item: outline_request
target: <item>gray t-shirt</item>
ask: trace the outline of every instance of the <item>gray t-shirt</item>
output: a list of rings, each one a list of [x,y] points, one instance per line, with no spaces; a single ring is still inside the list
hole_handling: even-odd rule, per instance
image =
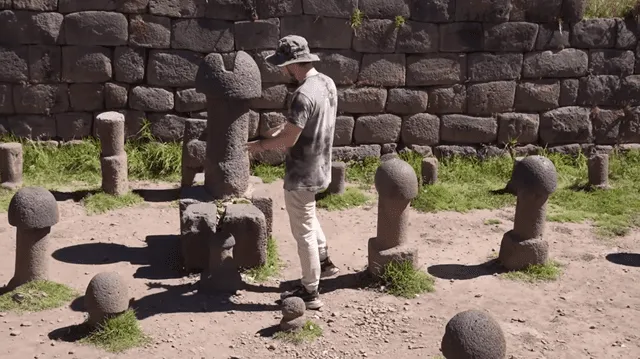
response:
[[[285,167],[284,190],[296,190],[321,191],[327,188],[331,180],[332,149],[334,136],[338,102],[336,86],[331,78],[321,73],[317,73],[306,78],[293,94],[287,120],[303,129],[295,145],[289,149],[285,161]]]

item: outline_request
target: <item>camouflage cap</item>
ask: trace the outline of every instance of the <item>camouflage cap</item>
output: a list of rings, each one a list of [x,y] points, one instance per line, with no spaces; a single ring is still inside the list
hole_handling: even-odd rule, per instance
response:
[[[304,37],[296,35],[289,35],[280,39],[275,53],[267,57],[266,61],[276,66],[281,67],[296,63],[311,62],[321,61],[316,54],[311,54],[307,41]]]

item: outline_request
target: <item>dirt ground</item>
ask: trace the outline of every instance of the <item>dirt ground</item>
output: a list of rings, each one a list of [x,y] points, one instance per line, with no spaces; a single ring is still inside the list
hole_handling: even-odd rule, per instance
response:
[[[331,257],[341,269],[341,275],[321,284],[325,307],[319,312],[308,311],[307,315],[323,327],[325,335],[315,343],[298,346],[285,344],[263,334],[279,322],[280,312],[275,302],[279,297],[279,281],[298,279],[299,267],[295,242],[291,237],[280,182],[261,184],[275,199],[274,232],[285,267],[280,278],[250,288],[231,300],[195,295],[196,277],[180,277],[171,268],[175,265],[179,227],[178,208],[167,199],[173,191],[156,191],[155,202],[102,215],[87,216],[82,206],[70,200],[60,202],[61,220],[52,230],[51,279],[71,286],[83,294],[92,276],[102,271],[117,271],[128,278],[143,330],[153,339],[149,345],[120,354],[108,353],[94,348],[60,340],[68,327],[83,322],[84,316],[79,299],[65,307],[41,313],[18,315],[10,313],[0,313],[0,357],[6,359],[47,358],[167,358],[408,358],[432,358],[439,355],[440,343],[447,321],[458,312],[473,308],[488,309],[499,322],[506,334],[509,358],[640,358],[638,310],[640,306],[639,272],[640,260],[632,256],[606,255],[619,252],[640,253],[640,234],[635,232],[624,238],[609,241],[596,238],[589,225],[548,223],[547,231],[552,257],[564,265],[564,273],[558,282],[531,284],[511,281],[492,274],[480,266],[498,249],[502,234],[512,227],[513,208],[466,213],[411,214],[410,238],[419,244],[421,265],[436,277],[436,291],[413,300],[404,300],[369,290],[357,289],[357,275],[366,265],[367,241],[376,231],[376,206],[337,212],[320,211],[319,217],[329,241]],[[13,274],[16,230],[8,225],[5,213],[0,217],[0,251],[5,253],[5,260],[0,262],[0,283],[7,283]],[[487,219],[500,219],[501,225],[485,225]]]

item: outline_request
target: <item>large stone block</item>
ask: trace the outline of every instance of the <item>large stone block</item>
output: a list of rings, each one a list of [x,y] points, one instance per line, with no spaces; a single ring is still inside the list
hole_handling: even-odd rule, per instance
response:
[[[405,69],[406,63],[404,54],[365,54],[362,61],[362,65],[358,79],[358,85],[385,86],[403,86],[405,83]]]
[[[276,48],[280,37],[280,22],[278,18],[272,19],[236,22],[234,26],[235,44],[236,50],[250,50],[271,49]]]
[[[143,81],[146,67],[146,60],[145,49],[125,47],[116,47],[114,53],[114,63],[115,79],[118,81],[128,83],[139,83]]]
[[[435,23],[447,23],[455,20],[456,4],[455,0],[430,0],[426,1],[414,1],[411,10],[411,19],[422,22]]]
[[[117,0],[58,0],[58,11],[62,13],[72,13],[91,10],[112,11],[116,10],[117,6]]]
[[[51,12],[47,12],[41,13],[29,11],[0,11],[0,44],[33,44],[52,45],[62,43],[61,29],[64,18],[62,14]]]
[[[616,33],[616,19],[609,18],[611,19],[585,19],[573,25],[571,32],[571,46],[578,48],[584,48],[588,49],[595,48],[611,48],[615,47]]]
[[[484,24],[484,51],[532,51],[536,41],[538,33],[538,25],[526,22],[507,22],[498,24]]]
[[[233,257],[239,267],[253,268],[262,265],[266,264],[267,228],[265,214],[252,204],[239,204],[231,204],[226,207],[222,225],[222,230],[233,235],[236,241]]]
[[[93,123],[93,116],[91,113],[81,112],[68,112],[55,115],[55,121],[57,137],[64,141],[80,140],[91,136],[91,132]]]
[[[456,22],[458,23],[442,24],[439,27],[439,33],[440,37],[439,42],[439,49],[443,52],[471,52],[482,51],[483,47],[482,23],[464,22]]]
[[[149,4],[149,12],[154,15],[165,16],[176,18],[184,17],[188,18],[195,17],[204,17],[207,9],[207,2],[211,8],[221,1],[192,0],[182,0],[178,1],[174,0],[148,0]],[[240,19],[233,18],[229,20],[238,20]]]
[[[505,144],[509,143],[513,140],[516,140],[518,144],[526,144],[535,143],[538,141],[539,125],[539,114],[509,113],[503,113],[498,115],[498,143]]]
[[[60,46],[29,46],[29,78],[31,83],[55,83],[61,81],[62,67],[62,51]]]
[[[589,73],[593,75],[610,75],[627,76],[634,73],[635,65],[635,56],[633,51],[615,50],[590,50]]]
[[[268,50],[266,51],[259,51],[254,55],[254,59],[260,71],[262,81],[268,83],[293,83],[293,78],[286,73],[280,68],[273,65],[266,61],[266,58],[276,52],[273,50]],[[338,83],[337,78],[327,72],[327,59],[324,59],[324,61],[316,64],[316,68],[320,71],[320,66],[324,66],[321,71],[331,77]],[[354,76],[354,82],[358,72],[357,70]],[[359,66],[359,62],[355,65]]]
[[[379,158],[381,155],[381,145],[362,145],[360,146],[354,146],[334,147],[332,150],[332,156],[335,160],[340,161],[346,162],[353,161],[362,161],[368,158]]]
[[[351,116],[338,116],[336,119],[335,130],[334,135],[333,146],[347,146],[351,144],[355,123],[355,119]]]
[[[176,111],[181,112],[193,112],[202,111],[206,109],[206,96],[203,94],[198,92],[193,88],[176,91],[175,100],[175,107]]]
[[[133,14],[144,13],[147,11],[149,4],[149,0],[130,0],[126,1],[121,1],[116,4],[116,11],[129,14]]]
[[[468,144],[491,143],[495,142],[497,138],[498,127],[496,119],[491,117],[475,117],[463,115],[444,115],[441,119],[441,129],[440,134],[442,142],[457,144]]]
[[[540,51],[547,50],[561,50],[570,47],[570,29],[561,28],[558,23],[553,23],[549,24],[540,24],[535,48]]]
[[[387,99],[387,91],[381,88],[366,87],[356,88],[338,89],[338,107],[339,111],[349,113],[379,113],[384,111],[385,106]]]
[[[129,44],[139,47],[154,48],[169,48],[171,44],[171,19],[167,17],[163,17],[144,14],[146,15],[133,15],[130,17],[129,30]]]
[[[203,55],[198,53],[184,50],[151,50],[149,53],[149,58],[147,74],[147,84],[160,87],[194,87],[197,72],[203,59]]]
[[[178,49],[188,50],[205,53],[218,52],[230,52],[234,50],[234,44],[233,25],[227,22],[218,20],[200,18],[198,19],[183,19],[172,21],[171,48]]]
[[[559,102],[559,106],[563,107],[576,106],[579,89],[579,79],[565,79],[561,81],[560,97]]]
[[[356,119],[354,134],[355,143],[360,144],[370,144],[391,143],[395,143],[399,141],[402,122],[401,118],[397,116],[389,114],[381,114],[383,115],[367,116],[362,116]]]
[[[153,136],[161,141],[168,142],[177,141],[181,140],[184,132],[186,118],[171,114],[166,114],[154,113],[149,115],[150,129]]]
[[[370,20],[363,20],[362,25],[358,28],[353,37],[353,49],[356,51],[366,53],[391,53],[395,52],[398,32],[398,29],[393,20],[375,19]]]
[[[286,104],[289,92],[287,86],[283,84],[263,84],[262,89],[262,97],[251,100],[251,108],[256,109],[283,109]]]
[[[381,18],[392,19],[396,16],[401,16],[407,19],[410,15],[410,8],[412,1],[410,0],[359,0],[358,7],[369,18]]]
[[[303,12],[308,15],[313,15],[327,17],[350,19],[353,13],[358,7],[358,0],[302,0]]]
[[[401,135],[402,143],[407,146],[415,145],[424,146],[430,146],[437,145],[440,141],[440,120],[437,116],[425,113],[420,113],[404,118],[402,122]]]
[[[632,75],[624,78],[620,85],[620,89],[617,95],[618,103],[622,106],[630,105],[631,106],[635,106],[640,105],[640,75]]]
[[[467,59],[465,55],[461,54],[426,54],[424,55],[407,55],[407,69],[406,82],[407,86],[450,85],[466,81],[467,76]]]
[[[625,116],[624,121],[620,124],[619,133],[619,142],[633,144],[628,147],[634,148],[638,148],[637,142],[638,144],[640,141],[640,107],[632,107],[625,110]]]
[[[99,111],[103,110],[105,105],[104,88],[104,84],[87,83],[89,84],[73,84],[69,85],[69,100],[72,110],[78,112]]]
[[[451,87],[440,87],[429,89],[429,101],[427,111],[430,113],[442,114],[465,113],[467,108],[467,101],[466,86],[458,84]]]
[[[172,110],[174,107],[174,94],[170,90],[159,88],[155,88],[143,86],[136,86],[131,90],[129,98],[129,104],[132,109],[151,112],[163,112]]]
[[[69,110],[69,101],[68,88],[66,84],[37,84],[33,85],[27,84],[22,85],[17,85],[13,87],[13,95],[15,111],[22,114],[48,114],[65,112]]]
[[[109,81],[112,77],[112,71],[111,50],[105,47],[95,46],[64,46],[62,50],[63,63],[62,80],[66,82],[82,83],[101,82]]]
[[[613,145],[618,143],[620,124],[624,122],[625,118],[625,110],[596,109],[590,112],[590,118],[592,125],[594,139],[596,144],[607,145]]]
[[[343,19],[336,18],[322,17],[304,15],[302,16],[281,18],[280,23],[280,36],[283,37],[289,35],[298,35],[303,37],[308,41],[309,47],[313,48],[332,49],[347,49],[351,48],[352,36],[352,30],[348,22]]]
[[[620,104],[622,99],[618,96],[621,86],[620,78],[618,76],[604,75],[598,76],[589,76],[580,78],[577,104],[583,106],[615,106]]]
[[[256,3],[257,13],[260,18],[270,18],[288,16],[294,16],[302,14],[302,0],[261,0]]]
[[[467,112],[474,115],[491,115],[495,113],[508,112],[512,110],[514,103],[516,86],[516,82],[506,81],[491,82],[469,85],[467,91]]]
[[[577,49],[563,49],[565,50],[555,51],[532,52],[524,54],[523,71],[523,77],[536,79],[543,78],[560,78],[581,77],[586,75],[588,70],[588,56],[587,52]]]
[[[557,145],[577,143],[584,143],[592,141],[592,125],[589,118],[590,112],[589,108],[570,106],[572,107],[564,107],[543,113],[540,117],[540,139],[543,145]]]
[[[388,93],[388,97],[386,109],[389,112],[397,114],[414,114],[426,111],[428,103],[428,94],[426,90],[399,88],[390,89]]]
[[[19,10],[44,11],[55,11],[58,6],[58,0],[13,0],[13,8]]]
[[[128,99],[128,94],[129,86],[125,84],[117,83],[109,82],[111,83],[105,83],[104,87],[105,107],[107,110],[116,109],[122,109],[127,107]]]
[[[515,110],[523,112],[541,112],[550,110],[559,107],[560,87],[560,82],[557,80],[537,80],[539,81],[522,82],[518,84],[515,97]]]
[[[7,82],[18,83],[26,81],[29,79],[28,59],[28,46],[14,47],[4,47],[0,46],[0,65],[0,82]]]
[[[470,0],[466,1],[460,1],[456,2],[455,20],[463,22],[467,21],[490,22],[503,22],[508,21],[511,8],[511,2],[508,0]]]
[[[0,114],[11,114],[14,112],[13,97],[13,90],[11,84],[0,84]]]
[[[54,116],[36,115],[16,115],[8,117],[8,127],[11,129],[11,133],[17,137],[35,140],[48,140],[56,137],[56,121]]]
[[[483,82],[505,80],[516,80],[520,78],[522,70],[523,59],[523,55],[519,53],[474,53],[469,55],[468,60],[468,76],[470,81],[477,82]]]
[[[318,52],[317,54],[321,60],[315,66],[317,70],[332,78],[337,85],[351,85],[356,82],[360,71],[360,65],[363,55],[357,52],[349,50],[333,50],[335,51]]]
[[[546,0],[542,1],[522,0],[512,0],[512,6],[510,14],[510,21],[528,21],[538,23],[557,23],[560,17],[563,0]]]
[[[84,11],[69,14],[65,16],[64,23],[64,31],[66,44],[73,45],[80,45],[93,46],[97,45],[104,46],[115,46],[127,44],[128,38],[128,29],[129,25],[126,16],[122,14],[114,12],[92,11]]]
[[[439,49],[439,27],[435,24],[424,23],[413,21],[406,21],[404,25],[399,28],[397,37],[396,52],[403,53],[426,53],[437,52]]]
[[[616,48],[618,49],[635,50],[638,42],[638,31],[640,29],[636,20],[630,19],[617,19],[616,24],[617,33],[616,36]]]

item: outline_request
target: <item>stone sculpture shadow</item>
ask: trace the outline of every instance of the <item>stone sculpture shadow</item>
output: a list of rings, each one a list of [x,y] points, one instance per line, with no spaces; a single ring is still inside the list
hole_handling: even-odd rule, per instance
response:
[[[640,267],[640,254],[634,253],[609,253],[605,258],[611,263],[625,266],[636,267]]]
[[[491,276],[495,274],[505,273],[506,269],[501,265],[497,259],[494,259],[484,263],[475,265],[449,264],[441,264],[428,267],[428,273],[437,278],[448,280],[454,279],[455,280],[469,280],[478,278],[484,276]]]
[[[156,203],[169,202],[177,200],[180,198],[180,188],[168,188],[163,189],[136,189],[132,190],[132,192],[142,197],[145,202],[152,202]]]
[[[66,342],[73,343],[81,340],[89,336],[91,332],[91,328],[86,322],[84,323],[71,325],[56,329],[48,333],[48,337],[50,340]]]
[[[61,191],[51,190],[50,192],[53,194],[56,201],[61,202],[71,200],[74,202],[79,202],[88,196],[101,192],[97,189],[93,190],[79,190],[67,192],[68,191]]]

